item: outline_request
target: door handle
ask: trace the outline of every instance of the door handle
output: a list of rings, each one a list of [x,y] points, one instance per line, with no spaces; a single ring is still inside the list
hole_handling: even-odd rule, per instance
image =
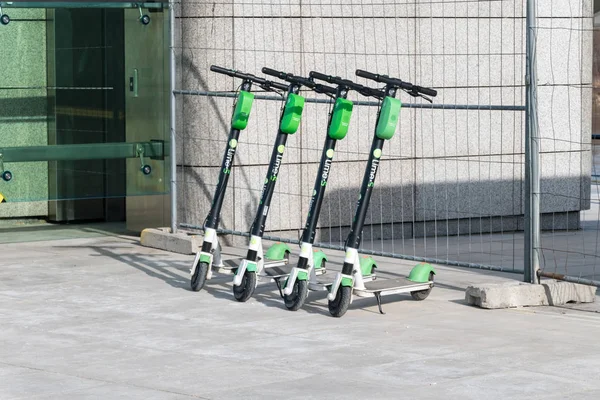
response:
[[[137,68],[133,70],[133,76],[129,78],[129,86],[130,92],[134,93],[133,94],[133,97],[138,97],[138,70]]]

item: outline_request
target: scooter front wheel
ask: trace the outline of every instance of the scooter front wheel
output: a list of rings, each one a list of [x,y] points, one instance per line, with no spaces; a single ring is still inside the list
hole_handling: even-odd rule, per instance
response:
[[[291,294],[289,295],[284,295],[284,303],[287,309],[291,311],[296,311],[302,307],[307,297],[308,293],[308,282],[305,280],[296,280]]]
[[[209,267],[209,264],[205,262],[199,262],[193,275],[191,281],[191,287],[193,291],[197,292],[201,290],[204,286],[206,281],[207,276]]]
[[[233,293],[236,300],[240,302],[245,302],[253,295],[256,285],[257,280],[256,273],[250,271],[246,271],[239,286],[233,285]]]
[[[328,304],[329,310],[331,315],[335,317],[341,317],[345,314],[349,307],[351,299],[352,291],[352,287],[348,286],[339,286],[335,299],[333,301],[329,301]]]

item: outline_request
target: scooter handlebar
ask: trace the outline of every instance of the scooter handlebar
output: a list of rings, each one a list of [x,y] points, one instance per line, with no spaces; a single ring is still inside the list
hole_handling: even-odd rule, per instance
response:
[[[282,90],[287,90],[287,86],[283,84],[277,82],[273,82],[250,74],[240,72],[235,70],[229,69],[214,65],[211,65],[210,70],[214,72],[245,80],[249,80],[255,82],[261,86],[270,87],[276,88]]]
[[[433,89],[414,85],[412,83],[406,82],[396,78],[392,78],[386,75],[381,75],[358,69],[356,72],[357,76],[398,87],[405,90],[410,91],[416,92],[434,97],[437,96],[437,91]]]
[[[278,71],[265,67],[263,67],[262,70],[263,73],[269,75],[274,76],[280,79],[285,80],[287,75],[288,74]]]
[[[266,67],[262,67],[262,72],[268,75],[274,76],[282,80],[292,83],[297,84],[311,88],[313,88],[315,85],[314,81],[300,76],[296,76],[290,73],[286,73],[279,71],[274,70]]]
[[[416,91],[426,95],[428,95],[432,97],[436,97],[437,95],[437,91],[433,89],[424,87],[416,86],[414,86]]]
[[[314,88],[312,89],[314,90],[318,93],[327,93],[332,95],[336,95],[337,93],[336,89],[325,85],[319,84],[315,84]]]
[[[347,79],[342,79],[341,77],[326,75],[315,71],[311,71],[308,75],[312,78],[322,80],[332,84],[340,85],[356,91],[365,96],[370,97],[383,98],[384,94],[381,90],[368,87],[355,83]]]
[[[330,80],[332,77],[315,71],[311,71],[309,74],[310,77],[316,79],[317,79],[331,83],[335,83]]]
[[[357,71],[356,69],[356,75],[367,79],[376,81],[380,82],[378,79],[378,75],[362,70],[358,69]]]
[[[287,81],[291,83],[299,84],[307,87],[319,93],[323,93],[336,94],[336,89],[323,85],[315,83],[312,79],[305,78],[300,76],[296,76],[292,74],[274,70],[266,67],[262,67],[262,72],[268,75],[274,76],[280,79]]]
[[[249,74],[242,73],[238,71],[233,70],[214,65],[211,65],[210,69],[213,73],[214,72],[226,75],[233,77],[242,79],[246,79],[249,75]]]

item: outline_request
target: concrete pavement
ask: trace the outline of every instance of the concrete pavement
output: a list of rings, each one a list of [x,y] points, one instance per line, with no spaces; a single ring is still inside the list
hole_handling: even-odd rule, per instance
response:
[[[214,278],[201,293],[190,292],[188,272],[192,257],[141,247],[138,238],[115,234],[33,242],[3,243],[0,264],[0,399],[235,399],[343,399],[600,399],[600,343],[597,339],[600,328],[600,303],[556,308],[546,307],[490,311],[465,305],[464,290],[470,284],[520,279],[518,275],[439,267],[436,286],[427,300],[418,303],[405,294],[384,298],[384,315],[379,315],[374,299],[357,299],[343,319],[330,318],[324,293],[310,293],[306,307],[296,313],[285,310],[273,283],[261,283],[254,298],[243,304],[232,299],[230,277]],[[407,274],[414,263],[381,259],[380,273]],[[341,260],[340,253],[328,251],[333,260]]]

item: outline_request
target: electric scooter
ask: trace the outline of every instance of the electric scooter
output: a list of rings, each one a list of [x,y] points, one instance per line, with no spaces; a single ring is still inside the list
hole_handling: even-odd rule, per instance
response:
[[[221,248],[217,236],[220,215],[229,178],[231,173],[235,154],[237,149],[240,132],[247,127],[255,95],[251,91],[253,82],[266,91],[287,90],[287,85],[266,80],[253,75],[213,65],[209,69],[214,72],[227,75],[234,78],[242,79],[239,92],[234,102],[231,122],[231,126],[215,192],[209,213],[204,222],[204,236],[201,251],[196,253],[191,272],[191,287],[193,291],[199,291],[204,287],[206,280],[211,278],[213,268],[219,269],[226,266],[221,257]]]
[[[326,94],[335,100],[333,108],[329,114],[327,133],[323,147],[318,171],[314,185],[307,218],[300,241],[300,254],[296,261],[287,265],[266,269],[265,273],[275,281],[285,305],[290,311],[295,311],[302,307],[307,297],[310,286],[314,290],[325,290],[326,286],[332,284],[323,276],[326,272],[323,264],[328,260],[321,251],[312,251],[320,212],[332,166],[333,158],[337,141],[345,138],[349,125],[354,104],[347,97],[350,90],[354,90],[367,95],[378,90],[366,87],[347,80],[335,80],[336,88],[330,88]],[[375,279],[374,269],[376,268],[376,262],[370,257],[365,257],[360,259],[360,266],[365,280]],[[267,71],[263,68],[264,73],[284,79],[285,74],[274,71]],[[284,278],[284,283],[279,282]]]
[[[413,97],[422,97],[431,102],[425,95],[434,97],[438,94],[434,89],[420,87],[397,79],[360,70],[357,70],[355,75],[380,82],[386,85],[383,91],[373,91],[365,94],[376,98],[380,100],[375,131],[351,229],[345,243],[345,257],[341,272],[337,274],[328,294],[328,306],[330,314],[335,317],[341,317],[346,313],[351,302],[353,294],[359,297],[376,297],[379,310],[383,315],[381,304],[381,296],[402,293],[410,293],[415,300],[424,300],[432,290],[435,271],[430,264],[422,263],[415,266],[407,278],[387,279],[381,279],[366,281],[360,267],[358,251],[362,238],[362,231],[381,158],[384,142],[392,138],[395,132],[401,107],[401,101],[395,98],[398,89],[404,90]],[[311,72],[311,77],[333,83],[339,80],[339,78]]]
[[[272,278],[276,282],[281,294],[281,285],[279,281],[284,275],[287,275],[286,268],[290,262],[290,258],[291,249],[287,244],[281,243],[275,243],[265,252],[264,261],[268,267],[263,269],[264,275],[259,275],[259,278],[263,277]],[[331,96],[336,94],[336,89],[315,83],[314,80],[264,67],[262,70],[263,74],[274,76],[282,80],[293,83],[297,83],[318,93],[322,93]],[[326,270],[324,265],[327,261],[327,257],[323,251],[319,250],[311,254],[310,265],[314,267],[316,274],[324,274]],[[260,227],[260,229],[256,229],[256,236],[262,235],[266,218],[259,212],[260,218],[255,221],[253,227]],[[333,147],[328,154],[330,163],[333,156]],[[350,113],[353,105],[350,102]],[[248,286],[246,290],[250,290],[253,288]],[[339,134],[345,137],[345,132]],[[264,189],[262,193],[268,193]],[[264,183],[268,182],[269,176]],[[341,120],[339,124],[344,124]],[[249,253],[249,258],[253,255]],[[245,297],[240,301],[245,301]],[[256,241],[260,243],[257,237]],[[262,248],[258,246],[261,252]],[[261,257],[258,257],[260,263]],[[347,123],[345,128],[347,131]]]
[[[287,244],[277,243],[270,247],[263,258],[262,238],[271,200],[273,194],[288,134],[295,133],[299,125],[305,99],[297,94],[302,85],[318,93],[330,94],[335,93],[335,89],[315,83],[312,79],[281,72],[265,67],[261,72],[289,82],[288,96],[286,107],[282,114],[280,127],[273,150],[269,170],[265,180],[257,213],[251,229],[251,236],[247,255],[236,270],[233,282],[233,294],[237,301],[246,302],[253,294],[258,282],[257,276],[264,276],[275,279],[279,288],[279,272],[272,274],[272,270],[277,271],[288,264],[291,250]],[[321,250],[313,255],[313,265],[320,274],[325,272],[324,264],[328,258]]]

